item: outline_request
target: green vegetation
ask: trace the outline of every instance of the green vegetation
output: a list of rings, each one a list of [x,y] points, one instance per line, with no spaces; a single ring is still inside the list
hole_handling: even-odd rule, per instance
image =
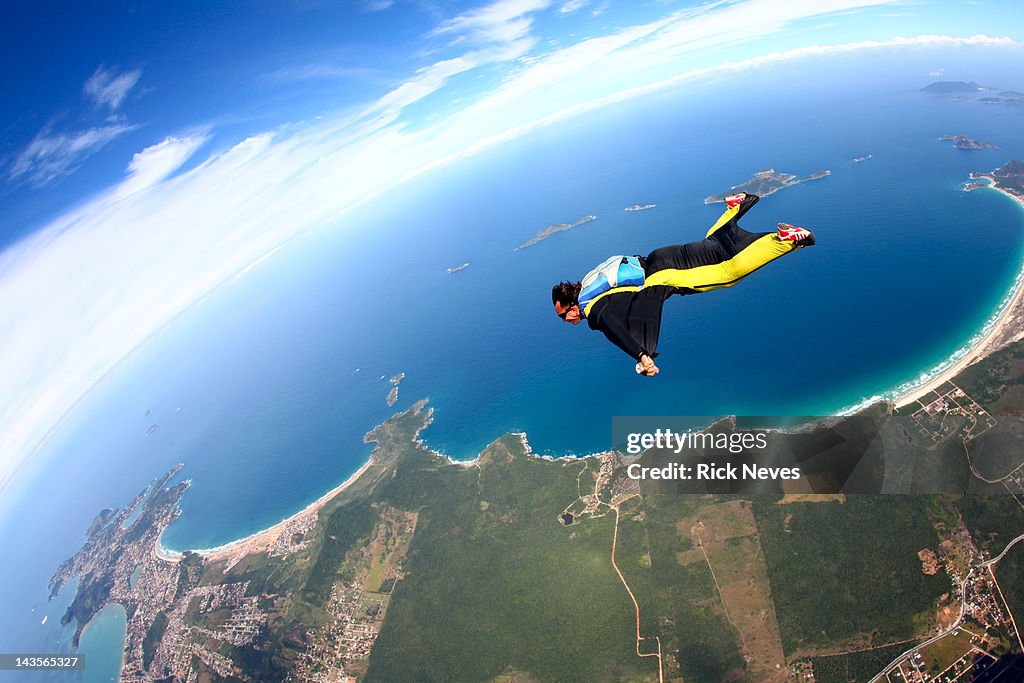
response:
[[[978,402],[983,405],[995,416],[1024,416],[1024,344],[1013,344],[991,355],[980,362],[969,367],[956,377],[956,383]]]
[[[352,503],[336,510],[326,519],[322,530],[319,555],[308,575],[302,597],[308,602],[315,605],[324,605],[329,598],[332,586],[337,580],[346,578],[339,575],[339,569],[342,565],[346,553],[371,532],[376,520],[376,513],[367,502]]]
[[[609,562],[614,515],[565,527],[558,522],[557,514],[577,496],[576,479],[580,463],[554,463],[525,457],[520,440],[510,435],[492,444],[480,458],[479,467],[439,466],[437,460],[421,452],[412,455],[375,497],[397,508],[419,511],[419,523],[404,564],[409,574],[396,585],[387,618],[375,646],[366,681],[488,680],[513,669],[540,680],[632,680],[656,675],[657,661],[635,657],[633,606]]]
[[[167,626],[169,622],[167,615],[161,610],[156,616],[151,626],[144,637],[142,644],[142,658],[144,669],[148,670],[156,651],[156,648],[162,638]]]
[[[91,577],[91,580],[80,585],[72,603],[67,609],[61,620],[61,625],[68,625],[73,619],[76,623],[76,631],[72,638],[72,647],[78,647],[80,636],[85,624],[106,604],[113,586],[114,578],[111,571],[97,577]]]
[[[1017,544],[995,566],[994,572],[1003,596],[1013,618],[1019,627],[1024,628],[1024,544]]]
[[[933,608],[939,596],[949,590],[949,579],[940,574],[929,576],[922,573],[917,551],[935,546],[938,541],[926,509],[934,496],[849,496],[843,505],[804,503],[780,505],[761,497],[754,504],[786,654],[808,648],[824,648],[848,641],[891,642],[920,635],[922,616]]]
[[[979,547],[987,549],[993,557],[1001,552],[1008,542],[1024,531],[1024,511],[1014,497],[1008,494],[987,496],[969,495],[963,497],[956,504],[961,512],[965,523]]]
[[[811,658],[814,672],[816,683],[848,683],[852,681],[867,681],[883,669],[897,657],[911,647],[914,643],[904,643],[846,654]]]

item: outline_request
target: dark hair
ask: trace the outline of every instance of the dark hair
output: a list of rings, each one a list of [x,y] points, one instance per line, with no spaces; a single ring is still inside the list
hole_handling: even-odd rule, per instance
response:
[[[560,303],[564,308],[572,305],[578,303],[578,298],[581,288],[581,282],[573,283],[564,281],[555,285],[552,289],[552,303]]]

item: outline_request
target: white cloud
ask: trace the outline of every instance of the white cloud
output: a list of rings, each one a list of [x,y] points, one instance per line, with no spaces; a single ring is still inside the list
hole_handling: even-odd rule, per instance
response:
[[[85,83],[83,89],[86,95],[98,106],[106,106],[112,111],[120,108],[128,94],[138,82],[142,73],[142,69],[136,69],[119,73],[114,69],[101,65]]]
[[[157,144],[149,147],[134,155],[127,169],[127,179],[116,188],[114,196],[119,199],[152,186],[168,177],[182,166],[208,139],[209,135],[204,132],[178,137],[169,137]]]
[[[87,157],[101,149],[118,137],[134,129],[136,126],[125,124],[113,124],[75,132],[59,133],[52,133],[48,130],[41,131],[17,157],[8,172],[8,178],[15,181],[25,179],[34,187],[43,187],[75,171]]]
[[[945,72],[944,68],[939,68],[930,72],[929,71],[929,76],[934,77],[942,77],[945,73]]]
[[[575,12],[590,3],[590,0],[567,0],[559,7],[559,12],[563,14],[567,14]]]
[[[478,43],[494,43],[518,41],[528,37],[533,23],[532,14],[550,6],[552,0],[497,0],[499,1],[445,21],[435,30],[435,34],[454,34]]]
[[[477,55],[472,54],[438,62],[419,70],[417,76],[405,82],[388,93],[377,102],[375,106],[386,110],[395,110],[403,108],[422,99],[445,85],[449,78],[478,66],[481,60],[477,59]]]
[[[315,227],[332,225],[340,215],[414,176],[555,121],[692,78],[760,67],[791,60],[869,49],[980,45],[1019,46],[1009,38],[924,36],[838,45],[818,45],[725,63],[696,65],[684,59],[696,45],[725,39],[732,44],[779,29],[787,21],[817,14],[822,5],[833,9],[858,5],[855,1],[795,2],[797,9],[770,13],[762,1],[745,5],[759,25],[752,28],[730,11],[678,13],[662,20],[586,40],[533,61],[486,96],[435,125],[412,132],[395,123],[403,108],[439,91],[454,76],[522,49],[516,42],[492,44],[428,66],[378,100],[355,112],[284,132],[259,134],[214,154],[186,172],[176,172],[210,137],[205,131],[169,138],[136,154],[122,182],[56,220],[29,239],[0,254],[0,328],[17,331],[0,338],[0,490],[42,437],[95,383],[161,327],[219,285],[236,277],[298,234]],[[545,3],[507,2],[491,15],[467,14],[458,31],[473,32],[477,25],[502,26]]]

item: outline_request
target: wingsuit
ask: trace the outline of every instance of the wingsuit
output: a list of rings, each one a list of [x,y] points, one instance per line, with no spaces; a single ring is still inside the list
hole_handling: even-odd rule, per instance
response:
[[[656,357],[664,302],[674,294],[687,295],[733,286],[745,277],[773,260],[800,248],[814,244],[814,237],[808,231],[781,223],[777,232],[750,233],[740,227],[738,221],[760,198],[754,195],[747,195],[727,208],[702,241],[658,248],[646,256],[634,257],[643,271],[643,285],[614,286],[588,300],[581,297],[579,306],[590,328],[601,332],[613,343],[634,359],[644,356]]]

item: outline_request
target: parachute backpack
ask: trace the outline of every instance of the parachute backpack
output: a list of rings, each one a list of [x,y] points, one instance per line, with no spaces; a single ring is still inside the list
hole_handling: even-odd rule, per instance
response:
[[[636,292],[644,286],[645,274],[639,262],[639,258],[635,256],[613,256],[588,273],[581,282],[581,289],[578,299],[578,304],[584,316],[588,315],[594,303],[600,298],[614,289],[630,288]]]

